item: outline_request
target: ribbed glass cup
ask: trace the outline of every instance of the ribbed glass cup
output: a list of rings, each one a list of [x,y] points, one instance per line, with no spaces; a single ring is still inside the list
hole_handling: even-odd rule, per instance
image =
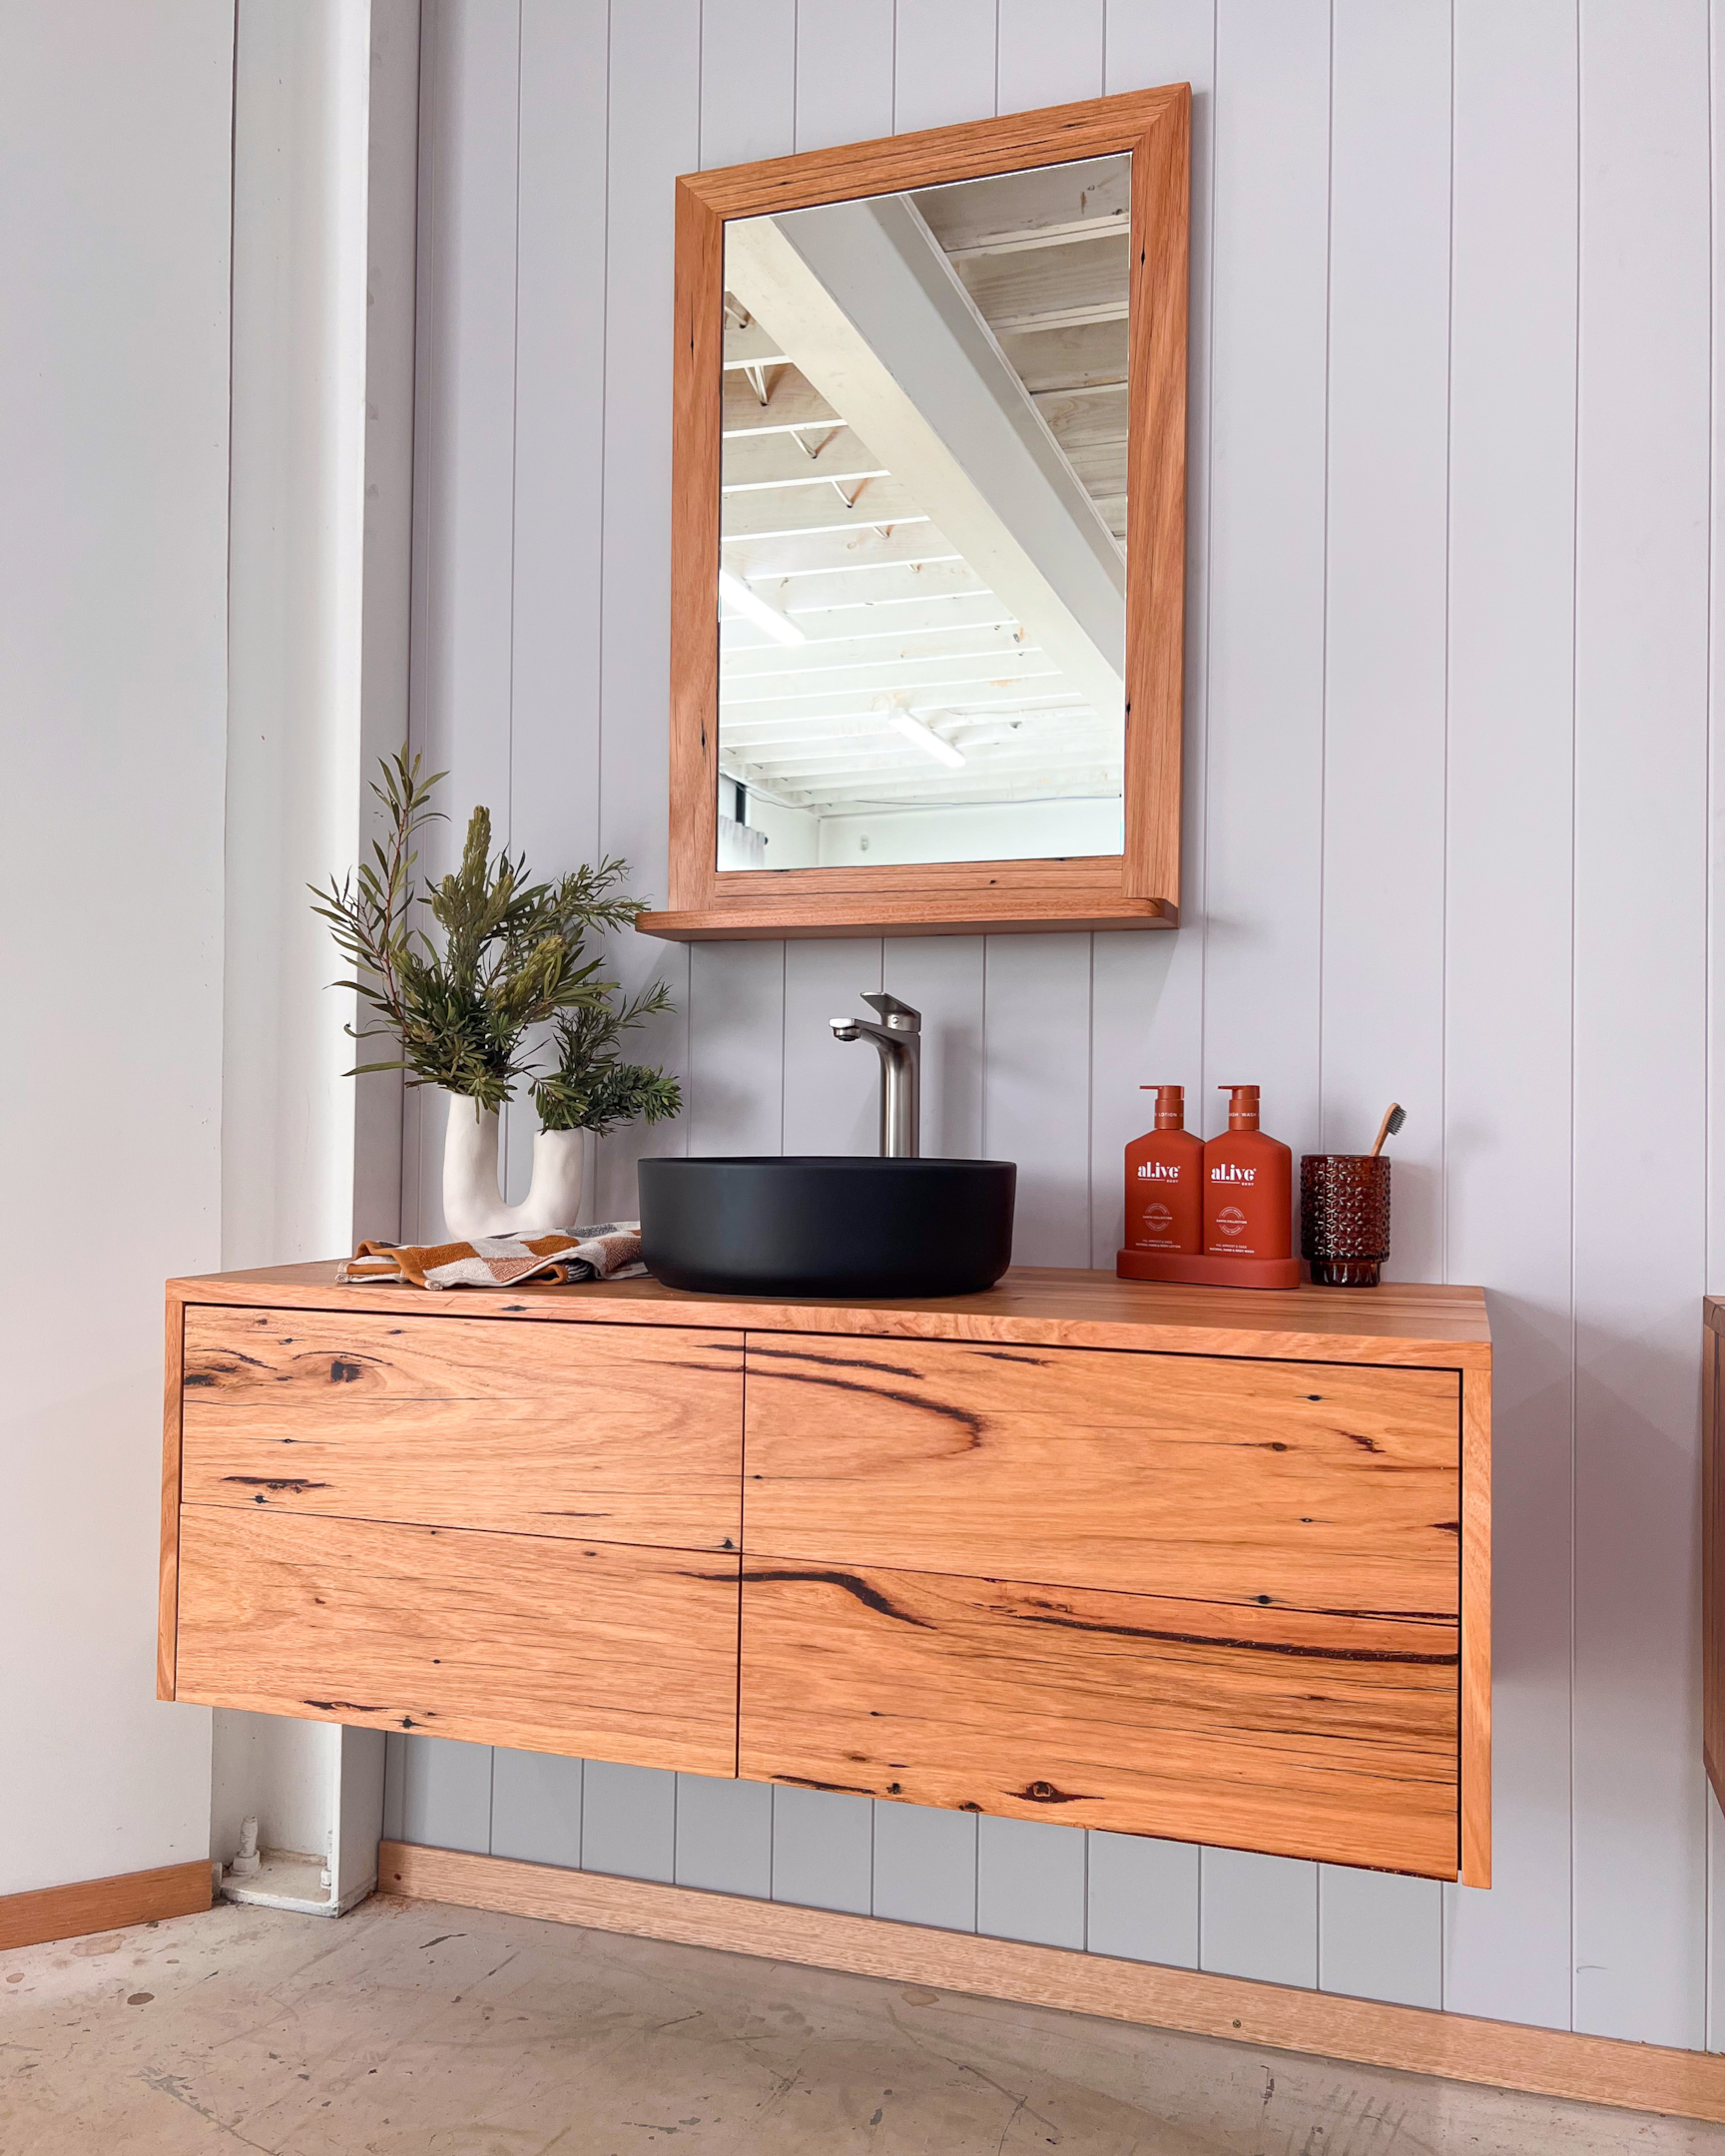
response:
[[[1390,1254],[1391,1216],[1391,1161],[1383,1156],[1305,1155],[1301,1167],[1301,1254],[1310,1264],[1312,1281],[1315,1285],[1373,1287],[1380,1285],[1381,1267]]]

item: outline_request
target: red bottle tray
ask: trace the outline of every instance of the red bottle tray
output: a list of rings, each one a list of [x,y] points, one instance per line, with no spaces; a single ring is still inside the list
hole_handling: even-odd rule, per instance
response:
[[[1260,1290],[1285,1290],[1297,1288],[1303,1283],[1300,1259],[1267,1259],[1201,1256],[1122,1250],[1117,1253],[1117,1277],[1138,1281]]]

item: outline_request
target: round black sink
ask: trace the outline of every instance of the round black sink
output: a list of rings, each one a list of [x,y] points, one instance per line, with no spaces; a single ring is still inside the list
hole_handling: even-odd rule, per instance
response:
[[[656,1158],[639,1162],[643,1258],[651,1274],[675,1289],[720,1294],[831,1297],[932,1297],[979,1292],[994,1285],[1011,1261],[1016,1164],[998,1161],[836,1157]]]

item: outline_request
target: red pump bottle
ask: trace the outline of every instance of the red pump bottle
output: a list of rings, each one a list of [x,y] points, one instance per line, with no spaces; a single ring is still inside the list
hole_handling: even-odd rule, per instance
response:
[[[1204,1142],[1184,1129],[1184,1088],[1165,1084],[1154,1088],[1156,1099],[1154,1129],[1131,1143],[1125,1152],[1125,1249],[1133,1251],[1196,1255],[1202,1248]]]
[[[1292,1149],[1259,1130],[1260,1090],[1255,1084],[1219,1087],[1230,1094],[1229,1129],[1204,1145],[1203,1254],[1218,1257],[1287,1260],[1292,1256]]]

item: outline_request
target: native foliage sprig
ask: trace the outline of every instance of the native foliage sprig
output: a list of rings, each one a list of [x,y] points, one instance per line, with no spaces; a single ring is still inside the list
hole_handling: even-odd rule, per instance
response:
[[[585,1129],[602,1136],[623,1123],[640,1120],[650,1124],[676,1116],[683,1105],[678,1081],[657,1069],[621,1062],[617,1047],[622,1033],[673,1007],[667,985],[661,982],[630,1000],[593,1002],[560,1016],[555,1027],[558,1068],[534,1084],[534,1097],[542,1127],[549,1130]]]
[[[403,750],[383,762],[382,780],[372,791],[387,812],[391,831],[353,875],[313,890],[314,912],[329,924],[338,948],[355,971],[344,983],[382,1023],[347,1029],[356,1041],[389,1035],[400,1047],[399,1057],[356,1065],[355,1072],[403,1068],[410,1084],[433,1084],[472,1098],[480,1108],[498,1109],[529,1066],[524,1043],[531,1028],[585,1008],[607,1004],[615,984],[595,978],[602,960],[583,960],[587,934],[629,925],[646,905],[616,892],[628,864],[612,856],[551,882],[529,882],[524,856],[491,851],[490,817],[485,808],[474,808],[458,868],[421,892],[414,880],[416,834],[440,813],[428,805],[442,774],[422,775],[422,759]],[[442,935],[442,949],[409,918],[421,901]]]

